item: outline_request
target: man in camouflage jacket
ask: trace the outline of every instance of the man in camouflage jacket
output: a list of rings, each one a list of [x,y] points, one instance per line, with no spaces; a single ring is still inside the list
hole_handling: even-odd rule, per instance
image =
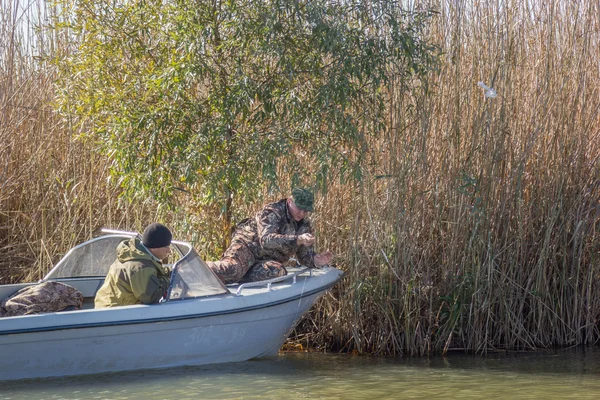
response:
[[[224,254],[220,261],[206,263],[225,284],[242,281],[257,281],[285,275],[287,272],[283,264],[295,255],[300,264],[313,268],[329,264],[334,256],[328,251],[316,255],[313,248],[314,238],[310,221],[306,218],[309,212],[313,211],[313,193],[305,189],[296,188],[292,192],[292,196],[267,205],[253,217],[242,221],[236,227],[231,244]]]
[[[95,308],[100,308],[139,304],[157,304],[167,290],[170,282],[170,271],[162,265],[162,260],[166,258],[170,252],[170,245],[172,238],[171,232],[162,224],[155,223],[150,225],[145,229],[141,241],[138,237],[125,240],[117,246],[117,259],[111,266],[102,286],[98,291],[95,298]]]

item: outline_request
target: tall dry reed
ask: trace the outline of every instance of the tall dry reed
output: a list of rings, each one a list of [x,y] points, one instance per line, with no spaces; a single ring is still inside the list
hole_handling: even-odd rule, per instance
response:
[[[502,349],[524,349],[592,343],[598,341],[600,242],[597,233],[600,214],[600,57],[600,10],[596,1],[550,2],[499,1],[481,2],[457,0],[426,2],[441,11],[430,30],[431,37],[441,46],[444,56],[429,95],[408,97],[401,87],[391,85],[389,114],[393,125],[386,142],[373,144],[382,179],[369,179],[352,189],[352,198],[347,198],[348,188],[341,188],[326,203],[321,228],[340,247],[348,274],[338,297],[326,299],[320,305],[325,311],[311,317],[313,343],[357,352],[427,354],[459,349],[480,353]],[[485,99],[478,80],[496,88],[498,97]],[[340,209],[337,199],[344,199],[346,206]]]
[[[46,62],[61,45],[61,40],[54,32],[38,28],[54,13],[46,1],[26,2],[18,1],[2,2],[0,13],[0,277],[0,283],[41,279],[68,249],[97,233],[101,227],[140,229],[147,221],[162,218],[163,213],[151,204],[138,204],[126,203],[118,199],[119,190],[114,178],[109,177],[110,161],[98,155],[91,146],[76,140],[67,120],[58,118],[52,107],[54,91],[52,67]]]

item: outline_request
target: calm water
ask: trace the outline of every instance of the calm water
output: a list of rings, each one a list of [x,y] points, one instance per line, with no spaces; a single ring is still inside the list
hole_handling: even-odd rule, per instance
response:
[[[285,353],[273,359],[230,364],[97,375],[74,378],[46,379],[11,382],[0,382],[0,399],[276,399],[396,399],[400,398],[471,399],[487,398],[534,399],[600,399],[600,348],[574,350],[537,353],[524,353],[483,357],[452,354],[445,358],[421,359],[388,359],[327,354]]]

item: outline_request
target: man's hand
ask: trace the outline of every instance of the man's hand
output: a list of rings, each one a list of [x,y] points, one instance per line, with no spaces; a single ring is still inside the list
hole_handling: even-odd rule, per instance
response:
[[[320,267],[327,265],[331,262],[333,258],[333,254],[329,251],[326,251],[319,254],[315,255],[313,260],[315,265],[315,266]]]
[[[314,244],[315,240],[314,236],[313,235],[308,233],[300,234],[297,238],[297,244],[300,245],[310,246],[310,245]]]

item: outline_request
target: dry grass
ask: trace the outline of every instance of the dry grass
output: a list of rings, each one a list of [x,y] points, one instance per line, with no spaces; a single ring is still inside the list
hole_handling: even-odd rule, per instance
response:
[[[432,24],[430,34],[445,52],[438,72],[431,77],[431,93],[416,96],[398,85],[390,85],[389,119],[393,125],[384,142],[372,143],[370,158],[379,167],[361,182],[348,185],[333,183],[326,195],[320,198],[316,218],[319,247],[332,249],[337,255],[336,263],[347,272],[345,279],[303,321],[294,336],[299,342],[321,348],[382,354],[429,354],[455,349],[483,352],[505,349],[524,349],[592,343],[598,339],[600,243],[597,233],[600,214],[600,59],[600,10],[596,1],[494,1],[486,2],[433,0],[426,3],[441,11]],[[66,122],[45,111],[52,98],[52,72],[10,49],[20,48],[5,35],[11,24],[3,19],[0,74],[0,177],[0,269],[3,282],[40,277],[61,253],[104,226],[138,229],[155,218],[171,224],[179,236],[196,241],[205,254],[216,255],[224,231],[218,227],[219,209],[200,208],[183,197],[177,211],[168,213],[149,204],[125,204],[117,200],[119,191],[108,177],[108,162],[83,144],[73,140]],[[499,92],[496,99],[485,99],[477,81],[491,85]],[[256,204],[238,209],[240,216],[260,206]]]
[[[109,181],[108,162],[83,143],[73,140],[67,121],[59,119],[52,110],[53,88],[53,70],[38,59],[49,56],[61,43],[48,32],[41,33],[35,29],[42,13],[47,4],[43,2],[2,2],[0,61],[0,113],[2,120],[0,127],[0,247],[0,283],[40,279],[64,252],[84,239],[89,238],[104,226],[115,227],[138,228],[158,213],[148,212],[149,207],[122,203],[117,200],[119,192],[114,183]]]
[[[522,1],[473,2],[459,1],[429,2],[441,11],[430,32],[445,54],[430,96],[408,98],[398,87],[391,87],[390,118],[394,126],[386,143],[373,143],[374,156],[387,179],[367,179],[357,188],[338,188],[325,202],[320,220],[322,233],[340,253],[348,275],[335,298],[327,297],[303,328],[313,327],[308,338],[313,344],[357,352],[425,354],[459,348],[474,352],[576,345],[598,340],[599,240],[597,233],[600,210],[600,101],[600,60],[597,52],[600,36],[600,11],[596,2],[538,1],[531,9]],[[496,88],[499,97],[486,100],[476,82],[482,81]]]

